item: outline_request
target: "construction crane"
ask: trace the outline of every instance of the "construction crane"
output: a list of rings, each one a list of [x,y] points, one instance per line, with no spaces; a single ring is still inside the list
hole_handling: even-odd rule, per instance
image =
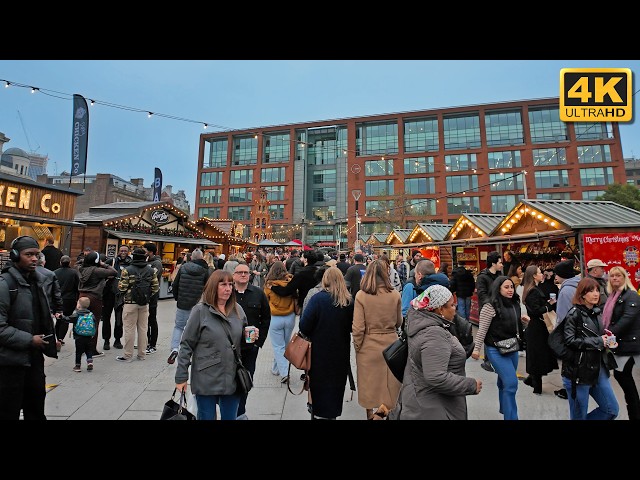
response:
[[[38,149],[34,150],[33,150],[24,122],[21,114],[19,110],[17,110],[17,111],[21,125],[29,147],[30,153],[36,153]],[[38,148],[39,150],[40,146],[38,143]]]

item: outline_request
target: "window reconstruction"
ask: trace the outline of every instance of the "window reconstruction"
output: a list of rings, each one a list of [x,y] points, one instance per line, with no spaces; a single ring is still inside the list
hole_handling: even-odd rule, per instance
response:
[[[216,172],[205,172],[201,173],[201,179],[200,186],[216,186],[223,185],[223,172],[220,171]]]
[[[534,166],[550,166],[567,165],[566,148],[545,148],[543,149],[534,149],[532,152],[533,162]]]
[[[374,176],[393,175],[394,168],[393,167],[393,159],[386,159],[384,160],[374,160],[365,162],[365,176]]]
[[[281,201],[285,200],[285,186],[281,185],[277,186],[269,186],[267,189],[267,200],[272,201],[270,202],[277,201]]]
[[[491,181],[490,190],[493,191],[518,190],[522,190],[524,187],[522,179],[523,174],[519,172],[503,172],[505,173],[490,174],[490,183]]]
[[[252,192],[245,188],[229,188],[229,203],[245,202],[252,201]]]
[[[521,152],[518,150],[514,151],[490,152],[488,154],[488,163],[489,169],[522,168],[521,157]]]
[[[437,119],[406,119],[404,122],[404,149],[406,153],[431,151],[435,151],[439,150],[439,144]]]
[[[253,170],[234,170],[230,172],[230,184],[253,184]]]
[[[571,196],[570,192],[552,192],[548,193],[537,193],[536,196],[538,199],[555,200],[570,200]]]
[[[199,195],[199,204],[216,204],[221,202],[222,189],[207,189],[205,190],[200,190]]]
[[[515,111],[489,112],[485,116],[485,125],[487,146],[516,145],[524,144],[524,138],[521,110]]]
[[[220,214],[221,208],[219,207],[202,207],[198,209],[198,217],[201,218],[205,217],[210,218],[216,219],[220,218]]]
[[[598,186],[609,185],[614,183],[613,176],[613,171],[612,167],[606,167],[604,168],[590,168],[580,169],[580,177],[582,186]]]
[[[414,194],[435,194],[435,178],[433,177],[428,178],[406,178],[404,181],[405,193],[413,195]]]
[[[249,220],[250,218],[251,206],[235,206],[233,207],[228,207],[228,218],[234,220]]]
[[[518,202],[524,198],[524,195],[492,195],[491,197],[492,213],[508,213],[515,207]]]
[[[404,174],[419,174],[434,173],[434,157],[416,157],[414,158],[404,158]]]
[[[465,175],[463,176],[448,176],[446,179],[447,193],[460,193],[478,188],[478,175]]]
[[[532,143],[546,143],[567,141],[567,135],[566,124],[560,120],[559,113],[559,107],[546,107],[548,108],[534,109],[529,110],[530,135]]]
[[[609,145],[593,145],[589,146],[577,146],[578,162],[583,164],[590,163],[611,162],[611,154]]]
[[[479,124],[479,114],[444,118],[444,144],[445,150],[476,148],[481,147],[481,136]]]
[[[598,199],[596,198],[605,194],[605,190],[591,190],[589,191],[583,191],[582,194],[582,199],[585,200],[595,200]]]
[[[535,171],[535,180],[536,188],[548,188],[569,187],[568,170],[548,170],[546,171]]]
[[[285,181],[285,167],[276,167],[274,168],[267,168],[261,169],[261,183],[281,182]]]
[[[268,207],[269,214],[271,219],[274,220],[283,220],[284,216],[285,206],[281,204],[270,204]]]
[[[291,145],[289,133],[264,134],[263,157],[263,163],[285,163],[289,162],[290,156],[290,149]]]
[[[453,198],[447,198],[447,208],[448,214],[475,213],[479,213],[479,197],[457,197]]]
[[[257,165],[258,145],[258,140],[253,136],[248,137],[240,137],[234,138],[233,165]]]
[[[398,154],[398,127],[396,122],[391,123],[371,124],[361,124],[356,127],[356,151],[358,156],[392,154]]]
[[[436,203],[437,203],[435,199],[410,199],[405,202],[405,214],[408,215],[419,216],[432,215],[436,215]]]
[[[475,153],[469,154],[445,155],[445,166],[447,171],[454,171],[475,170],[477,167],[477,161]]]
[[[227,165],[228,142],[226,138],[224,139],[211,139],[205,140],[205,150],[203,168],[219,168],[226,167]]]
[[[375,180],[371,181],[366,181],[365,183],[366,197],[377,196],[386,196],[394,194],[394,184],[393,180]]]
[[[609,138],[613,138],[611,123],[602,122],[604,123],[580,122],[575,122],[574,124],[576,140],[580,141],[587,140],[604,140]]]

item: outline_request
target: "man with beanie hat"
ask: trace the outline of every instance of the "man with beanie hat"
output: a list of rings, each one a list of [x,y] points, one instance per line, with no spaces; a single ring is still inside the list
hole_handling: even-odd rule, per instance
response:
[[[573,305],[573,298],[580,280],[580,275],[575,272],[574,267],[575,259],[568,259],[560,262],[556,264],[553,270],[556,277],[556,283],[559,284],[559,290],[557,296],[556,311],[557,317],[556,324],[562,322]],[[564,399],[568,398],[567,392],[565,388],[561,388],[553,393],[560,398]]]
[[[10,261],[4,267],[0,276],[0,420],[19,420],[21,409],[25,420],[46,420],[45,411],[46,390],[43,354],[57,359],[56,338],[49,303],[43,287],[44,278],[36,270],[40,248],[38,243],[33,237],[22,236],[15,239],[10,246]],[[11,294],[9,291],[17,289],[17,293]]]

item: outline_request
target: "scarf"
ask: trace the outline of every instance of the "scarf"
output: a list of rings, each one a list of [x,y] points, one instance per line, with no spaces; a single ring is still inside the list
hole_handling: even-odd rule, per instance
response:
[[[621,293],[621,290],[616,290],[614,294],[609,296],[605,304],[602,316],[602,320],[604,328],[608,329],[611,322],[612,315],[615,304],[617,300]]]

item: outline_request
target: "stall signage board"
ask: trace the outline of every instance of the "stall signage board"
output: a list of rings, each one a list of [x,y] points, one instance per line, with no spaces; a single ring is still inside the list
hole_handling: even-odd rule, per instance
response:
[[[583,234],[583,250],[584,264],[593,259],[599,259],[608,265],[607,271],[613,266],[620,266],[628,272],[630,278],[636,289],[640,288],[640,270],[639,266],[640,246],[640,232],[624,232],[622,233],[594,234]]]

